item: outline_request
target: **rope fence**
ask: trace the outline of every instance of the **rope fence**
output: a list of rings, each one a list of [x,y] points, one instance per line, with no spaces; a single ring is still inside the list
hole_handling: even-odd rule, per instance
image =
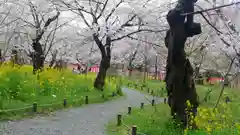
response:
[[[92,98],[94,103],[94,99],[105,99],[106,95],[105,97],[103,93],[101,96],[100,94],[100,98],[97,96],[96,96],[88,97],[90,96],[80,97],[80,99],[73,100],[69,100],[69,101],[65,98],[61,101],[60,101],[53,103],[43,104],[39,104],[36,102],[35,101],[32,105],[30,104],[25,107],[20,108],[6,109],[5,110],[1,109],[0,110],[0,114],[3,113],[11,113],[19,111],[27,110],[31,110],[32,113],[37,113],[39,109],[39,108],[54,107],[58,105],[62,105],[63,108],[67,108],[67,107],[77,103],[80,105],[86,104],[86,105],[90,103],[90,102]],[[117,96],[117,92],[112,92],[109,96],[109,97],[113,97]],[[70,104],[71,103],[73,104]]]
[[[148,135],[145,133],[141,133],[143,132],[138,131],[138,129],[137,125],[134,125],[130,126],[126,124],[124,120],[128,117],[132,115],[132,108],[133,107],[129,106],[127,108],[127,113],[123,115],[118,113],[117,118],[116,126],[119,127],[123,126],[123,127],[127,129],[124,129],[128,135]],[[147,101],[148,101],[151,106],[155,108],[152,114],[153,115],[154,113],[158,113],[159,111],[157,110],[157,106],[155,105],[156,101],[154,98],[154,96],[152,96],[152,100],[150,99],[146,96],[144,96],[146,100]],[[144,110],[144,102],[142,102],[138,105],[140,105],[140,109]],[[107,129],[110,131],[114,132],[118,132],[118,130],[116,129]],[[164,103],[167,104],[167,100],[168,99],[164,98]]]
[[[108,129],[109,131],[114,132],[118,132],[118,127],[124,126],[122,127],[126,128],[124,129],[127,135],[148,135],[139,131],[138,132],[138,128],[137,125],[134,125],[130,126],[125,123],[125,120],[126,118],[131,116],[132,114],[132,108],[133,107],[129,106],[128,105],[126,114],[122,115],[123,114],[119,114],[117,115],[116,124],[117,128],[115,129]],[[156,108],[156,100],[154,96],[152,96],[152,99],[150,99],[146,96],[143,97],[145,98],[147,102],[150,102],[147,104],[151,105],[151,106]],[[142,110],[144,110],[144,104],[145,106],[144,102],[140,102],[139,107]],[[166,98],[163,99],[166,100]],[[157,109],[154,110],[157,111]],[[154,111],[153,113],[155,113]]]
[[[118,114],[117,117],[117,127],[124,126],[126,129],[126,133],[129,135],[145,135],[147,134],[137,131],[139,130],[137,126],[135,125],[130,126],[125,123],[124,119],[128,117],[129,116],[131,116],[132,112],[132,108],[133,107],[129,106],[127,108],[127,113],[126,115]],[[150,99],[146,96],[143,97],[148,101],[150,105],[155,108],[153,111],[152,115],[155,115],[153,114],[160,111],[157,109],[156,102],[157,97],[159,98],[160,93],[165,90],[163,87],[157,90],[155,90],[148,88],[143,89],[149,94],[151,94],[152,99]],[[209,94],[213,91],[214,87],[212,88],[210,88],[206,91],[204,99],[207,98],[207,101],[204,101],[210,103],[209,102],[208,100],[210,100]],[[144,109],[144,102],[142,102],[138,105],[140,105],[140,109]],[[163,99],[163,103],[167,104],[168,100],[165,96]],[[116,129],[114,130],[110,130],[113,132],[118,132],[118,130]],[[226,103],[228,102],[230,101],[226,101]],[[129,87],[129,84],[128,85]]]

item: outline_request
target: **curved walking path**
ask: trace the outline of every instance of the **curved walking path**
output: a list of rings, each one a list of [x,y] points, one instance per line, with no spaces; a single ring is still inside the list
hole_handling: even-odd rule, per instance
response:
[[[67,110],[57,111],[54,116],[39,117],[31,119],[28,119],[20,121],[8,122],[0,123],[0,135],[106,135],[105,130],[105,126],[111,119],[115,118],[117,114],[122,112],[126,112],[127,108],[129,105],[133,107],[139,107],[141,102],[143,102],[146,104],[150,104],[146,97],[151,100],[152,96],[145,95],[137,91],[131,90],[127,88],[123,88],[123,91],[126,96],[116,100],[98,104],[93,104],[84,106],[80,108],[74,108]],[[155,102],[161,102],[164,100],[159,98]]]

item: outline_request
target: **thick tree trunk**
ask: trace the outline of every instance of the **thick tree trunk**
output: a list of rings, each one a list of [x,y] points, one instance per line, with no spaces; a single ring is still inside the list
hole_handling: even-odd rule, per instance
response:
[[[191,29],[191,32],[190,30],[186,31],[186,26],[184,23],[184,18],[179,15],[178,14],[173,12],[169,12],[167,20],[171,22],[170,26],[172,26],[170,30],[168,31],[165,39],[165,43],[168,49],[168,54],[166,71],[167,71],[165,80],[166,82],[166,88],[168,92],[168,103],[171,109],[171,114],[176,121],[182,122],[182,123],[185,128],[191,123],[187,122],[190,121],[189,113],[185,111],[188,107],[186,103],[188,101],[190,102],[192,106],[189,111],[193,113],[194,117],[195,116],[197,112],[196,112],[198,105],[198,99],[193,78],[193,69],[189,61],[186,57],[184,47],[188,36],[198,33]],[[194,125],[196,124],[192,123],[194,127]],[[179,20],[174,20],[174,19],[178,19]]]
[[[108,35],[106,38],[106,42],[104,46],[101,41],[99,39],[97,34],[93,34],[93,37],[95,41],[101,52],[102,58],[100,64],[99,71],[94,83],[94,88],[101,90],[103,90],[105,82],[105,78],[106,78],[107,71],[110,67],[111,55],[111,48],[110,50],[111,44],[111,39]]]
[[[44,60],[45,60],[42,47],[40,43],[38,41],[37,43],[33,43],[33,48],[35,52],[32,54],[33,70],[34,75],[37,71],[42,71],[44,67]]]
[[[104,90],[103,89],[105,83],[105,80],[107,72],[108,68],[109,70],[110,65],[110,61],[106,56],[105,58],[103,57],[101,61],[99,71],[94,83],[94,87],[100,90]]]

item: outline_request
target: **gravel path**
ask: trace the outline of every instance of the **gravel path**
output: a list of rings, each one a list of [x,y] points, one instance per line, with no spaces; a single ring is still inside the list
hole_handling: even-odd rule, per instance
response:
[[[151,100],[152,98],[151,96],[147,96],[139,92],[125,88],[123,88],[123,92],[124,92],[126,96],[116,100],[107,102],[106,103],[96,104],[87,105],[80,108],[75,108],[67,110],[57,111],[54,116],[40,117],[40,116],[33,119],[28,119],[20,121],[16,121],[6,122],[0,124],[0,135],[106,135],[105,131],[105,126],[108,122],[110,120],[116,117],[117,114],[121,112],[126,112],[127,108],[129,105],[133,107],[139,107],[141,102],[144,102],[145,104],[149,104],[149,101],[144,96]],[[162,99],[157,99],[157,102],[162,102]]]

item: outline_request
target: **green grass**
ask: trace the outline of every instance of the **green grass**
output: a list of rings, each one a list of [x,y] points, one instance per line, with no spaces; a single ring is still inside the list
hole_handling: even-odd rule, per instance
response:
[[[110,122],[108,126],[107,125],[107,130],[109,135],[127,135],[132,131],[128,129],[131,129],[133,125],[137,125],[137,131],[140,132],[138,135],[141,133],[148,135],[181,135],[185,132],[179,128],[178,128],[171,123],[169,108],[167,104],[159,104],[154,107],[150,105],[144,107],[144,109],[138,109],[134,108],[131,115],[124,115],[123,120],[124,124],[120,126],[116,126],[116,120]],[[213,135],[237,135],[237,133],[236,129],[225,129],[221,131],[215,131],[211,134]],[[189,131],[188,134],[191,135],[205,135],[209,134],[205,131],[203,130],[200,130],[196,131]]]
[[[97,74],[80,75],[72,74],[72,72],[67,70],[62,72],[55,70],[46,70],[38,75],[32,75],[32,66],[26,66],[13,68],[9,66],[2,66],[0,73],[0,82],[1,80],[0,89],[0,120],[16,119],[20,119],[24,117],[32,116],[32,104],[36,102],[38,106],[38,114],[47,114],[52,111],[63,108],[63,101],[65,97],[67,100],[67,107],[78,106],[85,104],[85,96],[89,96],[89,104],[93,103],[102,102],[112,99],[117,98],[112,96],[112,93],[120,90],[117,81],[106,82],[104,89],[104,91],[100,91],[93,88],[93,82]]]
[[[205,135],[209,134],[214,135],[236,135],[240,134],[239,117],[240,119],[239,96],[239,91],[228,88],[225,89],[224,95],[218,108],[219,113],[212,113],[212,109],[217,101],[220,91],[220,86],[197,86],[197,90],[200,100],[200,101],[204,101],[203,100],[210,88],[213,91],[210,93],[210,97],[207,102],[201,102],[200,109],[198,119],[198,123],[201,130],[195,131],[188,131],[187,134],[190,135]],[[121,126],[116,126],[116,118],[108,123],[107,130],[109,135],[127,135],[131,130],[128,129],[132,127],[132,125],[137,125],[138,131],[147,135],[181,135],[185,132],[177,127],[171,122],[170,109],[168,105],[162,103],[153,107],[150,105],[146,106],[142,109],[133,108],[132,115],[123,114],[123,118],[124,124]],[[158,86],[164,87],[164,84],[155,81],[148,81],[149,86],[155,91],[159,91]],[[227,104],[223,104],[226,96],[229,96],[232,102]],[[216,126],[213,124],[209,123],[209,119],[214,119],[213,123],[216,122],[220,126]],[[238,121],[237,124],[233,125],[233,121]],[[217,115],[214,118],[212,114]],[[217,121],[221,120],[222,123]],[[136,82],[132,82],[133,85]],[[221,116],[225,116],[224,118]]]
[[[155,80],[146,80],[144,84],[142,80],[133,80],[128,78],[124,78],[123,84],[128,87],[139,91],[141,92],[148,93],[151,95],[163,97],[167,95],[167,93],[165,87],[165,83],[163,81]]]

